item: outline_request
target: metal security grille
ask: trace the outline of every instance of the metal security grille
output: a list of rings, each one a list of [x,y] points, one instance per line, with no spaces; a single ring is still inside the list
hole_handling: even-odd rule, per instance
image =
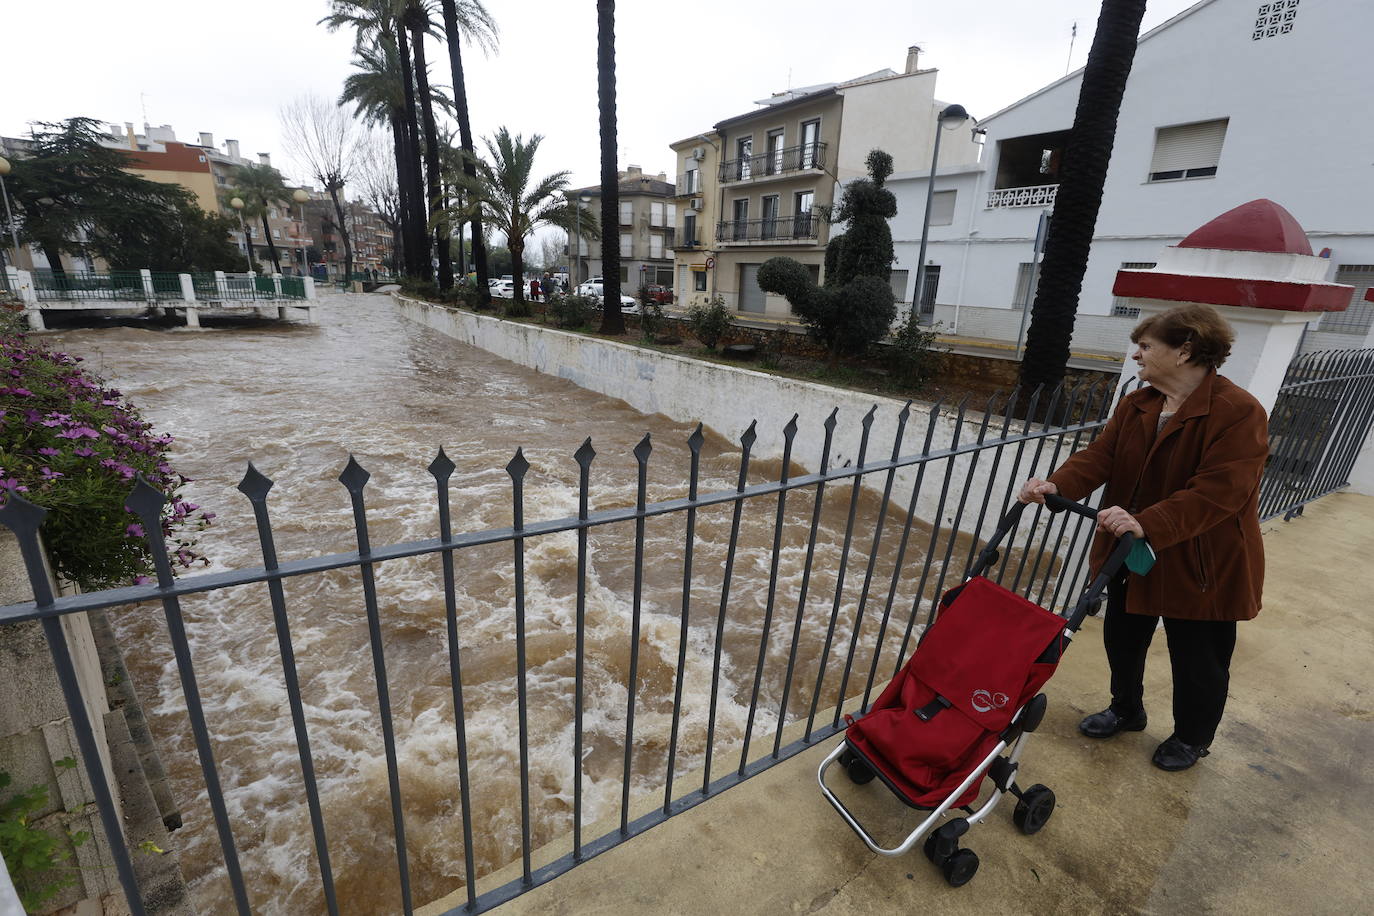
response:
[[[1129,306],[1129,299],[1125,297],[1114,297],[1110,314],[1113,316],[1133,318],[1138,318],[1140,314],[1140,308]],[[1138,270],[1151,269],[1157,266],[1156,262],[1123,262],[1120,267],[1124,270]]]
[[[647,435],[633,451],[639,477],[635,491],[610,497],[615,508],[594,509],[590,495],[596,453],[589,439],[571,456],[579,468],[575,517],[528,521],[524,482],[531,466],[520,450],[507,465],[512,524],[509,528],[454,533],[448,491],[457,468],[441,450],[428,467],[436,493],[437,537],[373,546],[365,500],[370,473],[351,458],[339,477],[351,503],[356,550],[284,562],[277,555],[268,502],[273,483],[250,465],[239,486],[256,520],[262,567],[174,579],[159,522],[166,498],[141,480],[127,503],[142,522],[157,569],[157,583],[60,597],[49,586],[39,538],[45,511],[14,494],[0,510],[0,521],[18,536],[35,601],[0,608],[0,624],[41,619],[131,910],[142,914],[139,891],[110,794],[60,624],[62,615],[140,602],[162,605],[236,912],[248,914],[257,884],[241,869],[227,795],[202,706],[181,599],[236,586],[262,587],[270,604],[298,756],[326,909],[338,913],[330,854],[296,668],[285,581],[353,568],[361,577],[360,613],[366,617],[386,764],[400,911],[413,912],[400,768],[384,647],[393,624],[379,608],[377,583],[393,560],[438,555],[443,585],[455,752],[459,766],[455,808],[464,836],[466,903],[451,913],[484,912],[845,729],[844,714],[860,712],[904,663],[944,590],[962,580],[1019,484],[1033,474],[1043,475],[1098,435],[1113,397],[1111,388],[1080,386],[1032,396],[1027,416],[1048,416],[1046,423],[1020,419],[1005,410],[1018,396],[990,399],[981,413],[936,405],[924,421],[909,430],[910,409],[899,412],[890,444],[870,441],[877,407],[861,419],[856,457],[835,467],[837,411],[799,443],[796,417],[784,428],[779,477],[750,484],[755,426],[740,437],[737,485],[721,492],[698,492],[704,436],[700,427],[685,442],[686,492],[665,502],[646,501],[649,462],[659,455]],[[463,705],[462,642],[454,596],[472,547],[507,544],[514,601],[511,632],[501,645],[518,673],[520,837],[507,859],[522,862],[522,877],[479,896],[471,839],[494,828],[481,820],[468,778],[469,736]],[[527,544],[560,531],[576,533],[578,572],[577,595],[567,597],[576,633],[570,853],[545,867],[533,868],[530,779],[529,670],[526,648]],[[618,828],[594,840],[584,837],[584,783],[592,779],[581,723],[588,709],[605,714],[605,698],[583,696],[589,538],[595,529],[622,531],[633,544],[633,582],[625,604],[633,609],[624,636],[629,660],[622,745],[614,751],[624,764]],[[1091,523],[1069,514],[1052,519],[1028,513],[990,576],[1046,608],[1072,603],[1083,575]],[[637,676],[646,522],[666,518],[682,521],[681,638],[671,684],[640,684]],[[663,772],[650,782],[662,803],[631,821],[631,771],[638,754],[658,759],[636,739],[635,710],[670,707],[672,726]],[[689,618],[701,626],[713,629],[709,721],[688,736],[682,714]],[[729,535],[718,598],[701,608],[700,580],[718,581],[716,564],[694,568],[698,518],[719,525],[712,508],[730,512]],[[744,512],[775,519],[767,563],[735,562]],[[767,594],[760,618],[744,634],[758,650],[724,664],[724,638],[744,625],[735,615],[742,596]],[[826,496],[846,509],[842,548],[818,572],[813,568]],[[748,703],[748,724],[740,741],[720,742],[715,697],[731,693]],[[779,587],[779,562],[788,523],[807,550],[798,593]],[[789,470],[801,446],[820,459],[818,472],[793,477]],[[685,740],[704,750],[704,766],[683,767]],[[785,523],[788,498],[815,508]],[[698,769],[701,778],[685,785],[684,769]],[[865,489],[883,496],[876,505],[861,498]],[[784,685],[766,701],[763,683]],[[802,736],[785,742],[785,724]]]
[[[1297,358],[1290,366],[1270,416],[1270,456],[1261,488],[1260,513],[1263,520],[1282,514],[1286,520],[1301,513],[1303,505],[1347,485],[1351,472],[1374,423],[1374,350],[1314,352]]]
[[[1374,265],[1339,265],[1333,282],[1353,286],[1354,290],[1348,308],[1340,312],[1329,312],[1324,314],[1317,329],[1323,331],[1359,335],[1367,334],[1374,319],[1374,304],[1365,299],[1366,292],[1374,285]]]

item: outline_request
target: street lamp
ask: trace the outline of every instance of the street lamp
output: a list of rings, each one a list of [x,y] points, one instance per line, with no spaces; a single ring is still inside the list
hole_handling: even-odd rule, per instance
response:
[[[922,232],[918,256],[918,275],[912,307],[913,312],[918,314],[921,307],[926,276],[926,253],[932,206],[935,174],[937,169],[942,131],[957,129],[971,119],[964,106],[952,103],[940,112],[935,133],[931,166],[928,181],[927,195]]]
[[[237,213],[244,239],[245,250],[247,261],[247,269],[251,272],[253,268],[253,263],[251,245],[251,239],[243,219],[242,212],[244,205],[244,201],[240,198],[236,196],[229,201],[230,205]]]
[[[308,272],[308,265],[306,262],[306,249],[303,233],[305,229],[304,204],[310,197],[305,190],[297,188],[293,193],[292,198],[299,206],[301,218],[301,225],[298,230],[298,239],[301,243],[301,258],[300,256],[301,269],[303,273]]]
[[[11,165],[6,158],[0,156],[0,195],[4,198],[6,221],[13,246],[13,254],[12,259],[16,268],[19,250],[19,246],[7,190],[3,178],[11,172]]]

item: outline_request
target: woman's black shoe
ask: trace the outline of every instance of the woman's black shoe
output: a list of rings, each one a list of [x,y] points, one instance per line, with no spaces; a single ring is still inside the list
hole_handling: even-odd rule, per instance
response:
[[[1147,717],[1144,709],[1131,717],[1123,717],[1110,708],[1086,717],[1079,724],[1079,731],[1090,738],[1110,738],[1122,731],[1143,731],[1147,724]]]
[[[1209,754],[1209,748],[1189,745],[1172,735],[1157,747],[1152,758],[1154,765],[1166,771],[1180,771],[1191,767],[1201,758]]]

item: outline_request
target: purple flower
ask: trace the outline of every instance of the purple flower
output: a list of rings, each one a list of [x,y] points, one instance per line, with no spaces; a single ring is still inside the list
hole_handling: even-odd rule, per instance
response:
[[[38,454],[49,457],[55,457],[61,454],[59,450],[48,447],[37,449]]]
[[[99,439],[99,434],[96,430],[89,427],[79,426],[64,431],[56,435],[60,438],[75,439],[87,438],[94,439]]]
[[[146,584],[151,581],[149,576],[139,575],[134,577],[134,585],[141,585]]]
[[[30,409],[25,409],[24,412],[26,423],[30,425],[35,425],[40,422],[41,414],[38,410]]]
[[[97,453],[93,450],[87,447],[81,446],[83,447],[78,447],[73,450],[73,455],[80,457],[94,457]]]
[[[106,398],[101,401],[102,406],[114,407],[119,406],[120,402],[117,398]]]
[[[29,389],[21,387],[0,387],[0,395],[11,395],[23,397],[33,396]]]
[[[134,523],[126,526],[126,534],[132,537],[145,537],[145,532],[141,524]]]
[[[61,472],[52,471],[48,466],[41,466],[40,473],[43,479],[48,481],[55,480],[64,476]]]
[[[28,492],[28,487],[21,484],[17,478],[9,477],[11,478],[0,478],[0,490],[5,490],[13,492]]]
[[[64,426],[64,421],[60,419],[50,418],[42,421],[42,425],[49,428],[54,428]]]

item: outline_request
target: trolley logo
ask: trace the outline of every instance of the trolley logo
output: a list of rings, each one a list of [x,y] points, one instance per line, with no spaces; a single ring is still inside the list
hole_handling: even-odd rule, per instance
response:
[[[973,709],[978,712],[982,713],[1002,708],[1009,702],[1009,698],[1006,694],[999,692],[991,692],[985,689],[978,689],[973,692],[971,702]]]

